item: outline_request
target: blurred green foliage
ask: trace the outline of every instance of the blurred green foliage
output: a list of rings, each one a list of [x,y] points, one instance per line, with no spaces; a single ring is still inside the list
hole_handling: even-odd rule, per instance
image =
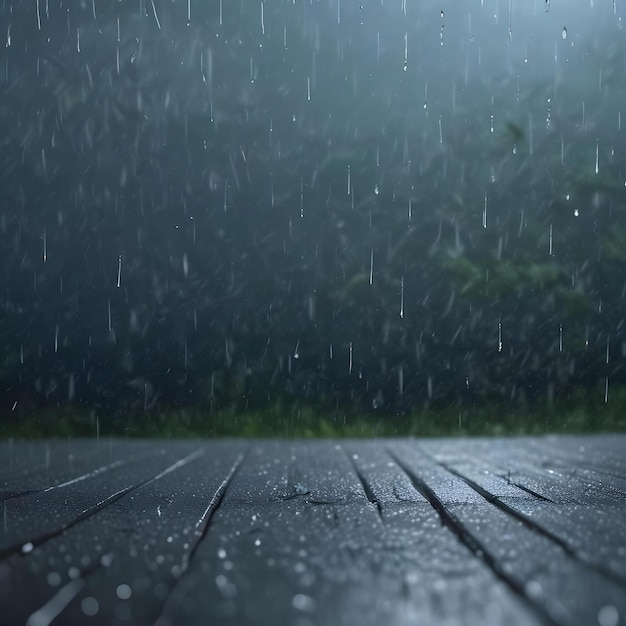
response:
[[[472,261],[466,255],[447,260],[446,267],[454,276],[462,294],[473,296],[503,296],[509,293],[530,290],[539,290],[549,288],[557,284],[561,279],[559,268],[555,264],[547,263],[542,264],[527,262],[496,261],[492,258],[481,263]]]
[[[212,411],[207,407],[188,408],[162,407],[150,412],[131,412],[123,416],[108,416],[72,407],[34,411],[19,417],[5,417],[0,423],[0,438],[59,438],[109,436],[122,437],[159,437],[163,438],[228,437],[258,438],[263,437],[292,438],[391,437],[407,436],[426,437],[537,435],[551,433],[569,434],[605,432],[626,432],[626,388],[611,389],[605,403],[604,389],[593,389],[573,388],[569,392],[551,400],[530,400],[523,396],[514,401],[505,402],[496,397],[471,406],[456,404],[425,406],[403,415],[391,415],[387,413],[355,413],[338,407],[332,408],[280,398],[263,409],[248,411],[232,406]]]
[[[605,237],[604,242],[604,249],[606,254],[609,259],[622,262],[626,261],[626,228],[622,227],[616,228]]]

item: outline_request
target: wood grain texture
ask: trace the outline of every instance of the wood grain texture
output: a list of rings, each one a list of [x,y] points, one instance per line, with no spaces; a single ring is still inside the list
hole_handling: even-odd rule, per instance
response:
[[[264,440],[178,441],[79,440],[0,443],[0,625],[44,626],[50,624],[263,625],[486,624],[618,626],[626,621],[626,436],[495,439],[291,441]]]

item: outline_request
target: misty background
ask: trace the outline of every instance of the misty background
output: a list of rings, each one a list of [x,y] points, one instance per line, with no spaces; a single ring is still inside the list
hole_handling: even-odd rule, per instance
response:
[[[624,384],[626,261],[626,145],[622,118],[626,76],[625,3],[620,0],[535,1],[287,0],[128,0],[31,0],[0,3],[0,218],[0,412],[7,414],[47,406],[77,405],[113,413],[164,406],[258,406],[284,396],[398,413],[432,402],[469,404],[489,398],[551,398],[577,388],[609,403],[613,387]]]

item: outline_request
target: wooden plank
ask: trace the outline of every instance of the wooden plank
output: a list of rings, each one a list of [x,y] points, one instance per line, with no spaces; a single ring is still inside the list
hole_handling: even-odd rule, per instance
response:
[[[529,526],[549,537],[573,557],[621,585],[626,585],[626,502],[626,493],[621,479],[614,477],[607,482],[605,474],[577,467],[577,453],[568,458],[563,449],[556,464],[547,451],[530,446],[506,453],[502,449],[488,456],[477,451],[457,453],[445,448],[432,450],[433,458],[447,470],[455,473],[467,482],[473,489],[482,491],[487,499],[497,499],[497,504]],[[534,495],[534,499],[519,499],[519,489]],[[486,441],[480,451],[485,453]]]
[[[53,622],[67,624],[219,624],[307,626],[314,624],[488,624],[617,626],[626,614],[626,510],[618,449],[626,449],[626,437],[583,437],[474,440],[286,441],[137,441],[13,442],[13,461],[4,462],[6,491],[16,491],[0,505],[0,624],[44,626]]]
[[[576,467],[587,467],[606,474],[626,478],[626,455],[624,451],[624,444],[623,437],[612,435],[600,435],[593,437],[582,438],[576,437],[551,437],[535,438],[534,447],[552,460],[564,459],[567,463]]]
[[[515,486],[501,481],[499,487],[507,493],[494,498],[484,497],[489,493],[474,488],[473,482],[435,462],[431,455],[418,446],[402,443],[393,447],[393,453],[440,513],[444,522],[454,529],[458,537],[484,559],[486,565],[513,589],[541,612],[546,621],[558,624],[595,624],[599,611],[606,606],[616,607],[621,614],[626,610],[626,588],[614,578],[590,567],[543,529],[532,522],[531,514],[525,521],[512,513],[511,503],[522,503],[533,508],[548,506],[546,502],[521,489],[514,493]],[[482,461],[478,457],[475,462],[479,467]]]
[[[122,464],[114,463],[98,468],[87,474],[81,474],[58,485],[29,493],[3,502],[3,532],[0,538],[0,557],[16,553],[26,554],[37,546],[97,512],[156,476],[180,460],[178,445],[171,444],[167,446],[156,446],[148,456],[144,452],[125,459]]]
[[[494,446],[487,440],[471,440],[462,448],[458,446],[451,446],[449,441],[438,444],[424,444],[424,450],[431,450],[442,460],[453,460],[461,454],[467,458],[478,459],[482,462],[496,464],[510,481],[515,481],[518,487],[531,489],[534,493],[538,493],[535,489],[543,489],[543,495],[555,502],[588,504],[593,501],[599,504],[610,503],[626,499],[626,478],[620,475],[619,467],[612,462],[610,455],[605,456],[599,450],[590,456],[589,449],[593,449],[596,444],[593,438],[584,439],[587,445],[572,446],[568,437],[563,440],[571,445],[550,445],[550,439],[529,438],[522,440],[524,445],[508,446]],[[524,477],[525,483],[518,481],[519,477]],[[582,447],[584,452],[578,450]]]
[[[129,458],[129,445],[134,455],[148,452],[152,446],[147,442],[116,441],[113,446],[113,440],[74,442],[70,440],[23,442],[3,442],[0,446],[0,457],[4,460],[0,469],[0,497],[27,491],[42,490],[48,487],[92,471],[98,467],[117,460]]]
[[[224,480],[241,460],[245,444],[212,445],[210,449],[200,441],[173,446],[175,453],[159,459],[159,466],[146,467],[147,481],[142,474],[136,476],[140,483],[117,500],[33,550],[26,557],[14,554],[8,560],[11,570],[10,586],[0,587],[0,606],[12,602],[11,620],[2,624],[47,624],[61,608],[64,623],[83,623],[87,614],[92,624],[129,623],[152,623],[159,613],[159,607],[203,533],[203,524],[210,512],[205,494],[215,497]],[[124,483],[106,486],[110,492]],[[96,615],[89,615],[94,606],[98,606]],[[18,593],[20,589],[29,589],[28,595]]]
[[[375,624],[458,623],[460,613],[477,623],[487,623],[495,617],[496,623],[519,624],[537,623],[537,618],[440,524],[432,508],[411,485],[409,479],[376,444],[313,442],[284,444],[268,443],[257,445],[234,480],[189,571],[172,593],[157,624],[255,624],[264,623]]]

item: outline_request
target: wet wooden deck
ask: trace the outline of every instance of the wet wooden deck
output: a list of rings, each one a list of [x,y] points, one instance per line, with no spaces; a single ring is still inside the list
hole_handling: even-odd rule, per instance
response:
[[[626,436],[596,436],[482,440],[248,441],[159,441],[93,440],[0,442],[0,624],[58,624],[255,625],[310,626],[315,625],[540,624],[617,626],[626,623]]]

